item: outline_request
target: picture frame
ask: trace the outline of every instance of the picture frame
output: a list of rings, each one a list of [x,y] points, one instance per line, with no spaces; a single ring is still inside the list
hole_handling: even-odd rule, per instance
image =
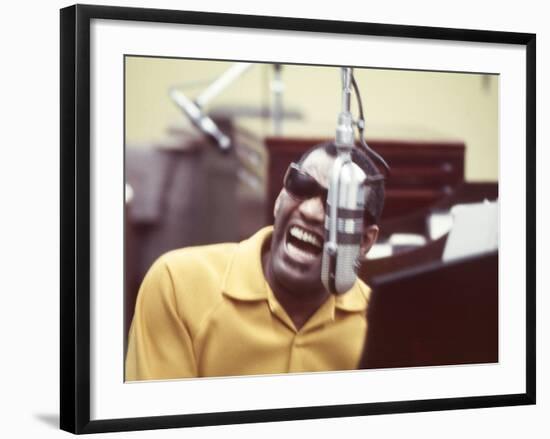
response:
[[[534,404],[536,400],[535,304],[535,217],[536,65],[536,38],[534,34],[319,20],[285,17],[250,16],[201,12],[77,5],[61,9],[61,62],[60,66],[61,102],[61,220],[60,363],[60,423],[63,430],[79,434],[87,433],[261,422],[337,417]],[[120,417],[93,417],[93,408],[102,398],[102,392],[97,389],[92,345],[97,341],[92,325],[114,325],[107,316],[99,314],[94,306],[94,293],[99,286],[96,259],[103,249],[93,248],[98,233],[93,224],[98,221],[97,189],[94,185],[98,163],[94,145],[100,133],[94,130],[98,101],[95,97],[103,83],[94,82],[98,66],[93,64],[99,47],[96,40],[99,32],[93,25],[97,23],[138,23],[142,26],[167,26],[172,32],[179,26],[189,26],[221,34],[232,29],[270,34],[293,32],[313,38],[365,38],[424,41],[434,42],[441,47],[463,43],[480,44],[495,48],[510,47],[522,49],[525,62],[521,67],[524,83],[510,85],[519,89],[524,99],[524,125],[520,129],[525,148],[516,152],[524,157],[521,180],[525,187],[520,215],[525,225],[518,238],[526,258],[521,260],[524,271],[523,296],[521,319],[524,323],[520,365],[521,386],[518,391],[430,398],[412,398],[330,404],[316,403],[269,407],[261,403],[251,409],[185,411],[175,414],[150,414]],[[221,381],[212,381],[210,389],[221,385]],[[503,181],[515,178],[501,173]],[[139,390],[132,390],[133,398],[140,394]]]

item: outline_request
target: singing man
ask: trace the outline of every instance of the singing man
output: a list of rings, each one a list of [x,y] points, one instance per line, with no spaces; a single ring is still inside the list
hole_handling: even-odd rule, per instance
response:
[[[215,376],[226,376],[348,370],[357,368],[362,353],[367,330],[366,312],[370,293],[369,287],[359,279],[344,294],[332,294],[324,287],[321,277],[327,192],[331,169],[337,153],[334,142],[315,146],[297,162],[290,165],[274,207],[274,224],[260,230],[248,239],[238,243],[227,243],[178,249],[161,256],[149,270],[140,288],[130,332],[126,364],[126,381]],[[363,258],[377,239],[379,222],[384,202],[384,182],[378,180],[366,194],[360,249]],[[354,147],[351,160],[367,175],[379,174],[377,168],[362,150]]]

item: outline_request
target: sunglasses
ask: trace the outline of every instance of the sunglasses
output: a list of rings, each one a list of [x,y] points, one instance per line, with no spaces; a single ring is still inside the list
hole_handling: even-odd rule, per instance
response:
[[[297,163],[291,163],[286,172],[284,178],[284,188],[292,197],[298,200],[303,200],[320,197],[326,209],[328,189],[324,187],[315,179],[310,175],[303,171]],[[365,221],[370,224],[374,224],[375,222],[373,215],[365,209]],[[373,183],[384,179],[383,175],[375,175],[370,179],[369,183]]]
[[[302,200],[320,197],[322,201],[326,204],[326,201],[328,193],[328,189],[320,185],[320,183],[311,176],[305,172],[295,163],[291,163],[286,172],[284,179],[284,188],[291,196],[297,199]]]

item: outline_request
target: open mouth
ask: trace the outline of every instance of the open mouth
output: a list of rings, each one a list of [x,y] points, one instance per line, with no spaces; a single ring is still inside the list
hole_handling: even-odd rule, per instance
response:
[[[295,253],[304,258],[315,258],[321,254],[323,246],[323,239],[317,234],[297,226],[291,226],[287,234],[287,247]]]

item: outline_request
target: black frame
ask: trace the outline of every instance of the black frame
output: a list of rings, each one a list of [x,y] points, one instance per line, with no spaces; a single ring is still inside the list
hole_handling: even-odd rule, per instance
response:
[[[412,412],[536,404],[536,317],[535,313],[536,251],[536,176],[535,172],[536,114],[536,34],[351,22],[166,10],[81,5],[61,9],[60,28],[60,51],[61,110],[60,115],[61,149],[60,153],[61,179],[60,193],[61,199],[60,246],[61,252],[60,331],[60,429],[79,434],[89,433],[260,422]],[[504,395],[309,407],[148,417],[123,419],[90,420],[90,127],[90,23],[92,19],[124,20],[249,28],[432,39],[524,45],[526,49],[526,154],[527,164],[526,225],[526,393]]]

